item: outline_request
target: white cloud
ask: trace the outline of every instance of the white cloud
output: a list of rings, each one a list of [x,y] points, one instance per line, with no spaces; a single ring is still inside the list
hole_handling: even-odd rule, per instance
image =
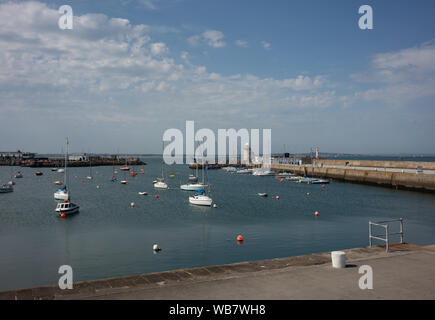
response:
[[[265,41],[261,41],[261,43],[263,47],[265,50],[269,50],[271,49],[271,45],[270,43]]]
[[[157,43],[152,43],[151,46],[151,53],[155,56],[162,56],[167,54],[168,53],[168,49],[165,43],[159,42]]]
[[[246,48],[247,46],[248,48],[248,42],[243,40],[236,40],[235,43],[237,46]]]
[[[224,35],[221,31],[215,30],[207,30],[200,35],[194,35],[190,37],[187,39],[188,43],[192,46],[196,46],[200,45],[201,42],[205,42],[208,46],[215,48],[220,48],[226,46],[226,43],[223,41]]]

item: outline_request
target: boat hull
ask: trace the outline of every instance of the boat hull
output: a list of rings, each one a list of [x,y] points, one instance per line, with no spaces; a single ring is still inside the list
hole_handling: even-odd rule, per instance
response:
[[[205,189],[207,185],[199,184],[185,184],[180,186],[180,189],[188,191],[194,191],[203,190]]]
[[[196,205],[205,206],[211,206],[212,204],[212,199],[206,196],[201,196],[203,197],[189,197],[189,203]]]
[[[166,183],[162,182],[158,182],[154,183],[154,188],[164,189],[168,189],[168,185]]]

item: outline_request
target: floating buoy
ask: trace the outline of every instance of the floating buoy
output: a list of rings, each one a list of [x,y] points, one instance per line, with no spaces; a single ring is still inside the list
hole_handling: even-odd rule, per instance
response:
[[[63,212],[60,216],[60,217],[65,218],[66,216],[65,212],[64,214]]]
[[[213,204],[213,208],[217,208],[218,207],[217,204]]]
[[[83,183],[84,181],[82,178],[81,182]]]
[[[307,196],[310,196],[310,192],[307,192]]]
[[[279,178],[280,182],[281,182],[285,181],[284,180],[282,177],[280,180]]]
[[[327,186],[323,185],[320,187],[324,188]]]
[[[315,216],[319,216],[319,212],[317,211],[313,214],[315,214]]]
[[[98,185],[95,187],[98,189],[101,187]]]
[[[116,177],[112,175],[111,178],[115,178]]]
[[[308,180],[307,184],[311,184]]]
[[[159,195],[155,195],[155,198],[159,198]]]
[[[156,244],[153,245],[153,250],[157,252],[157,251],[161,251],[162,249]]]
[[[133,209],[135,207],[135,203],[133,202],[132,201],[130,205]]]
[[[281,198],[278,196],[276,196],[277,201],[279,199]]]
[[[242,235],[238,235],[237,237],[237,241],[242,242],[244,240]]]

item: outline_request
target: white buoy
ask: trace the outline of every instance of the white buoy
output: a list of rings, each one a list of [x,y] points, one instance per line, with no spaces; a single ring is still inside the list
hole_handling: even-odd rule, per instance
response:
[[[95,187],[98,189],[101,187],[98,185]]]
[[[218,207],[217,204],[213,204],[213,208],[217,208]]]
[[[342,251],[333,251],[331,252],[332,266],[335,268],[345,268],[346,266],[346,253]]]
[[[158,244],[154,244],[153,247],[153,251],[161,251],[161,248],[159,248]]]

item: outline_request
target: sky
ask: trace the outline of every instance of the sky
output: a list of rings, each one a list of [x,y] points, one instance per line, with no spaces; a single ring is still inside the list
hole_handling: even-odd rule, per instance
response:
[[[309,152],[315,146],[323,152],[360,153],[372,154],[435,153],[435,1],[371,0],[272,0],[198,0],[8,1],[0,0],[0,151],[21,150],[42,153],[60,153],[64,145],[65,137],[69,137],[71,151],[99,153],[161,153],[164,130],[175,128],[184,131],[186,120],[194,120],[196,128],[225,129],[272,129],[272,152]],[[60,5],[70,5],[73,10],[73,30],[63,30],[58,27]],[[360,30],[358,8],[369,4],[373,10],[373,30]]]

